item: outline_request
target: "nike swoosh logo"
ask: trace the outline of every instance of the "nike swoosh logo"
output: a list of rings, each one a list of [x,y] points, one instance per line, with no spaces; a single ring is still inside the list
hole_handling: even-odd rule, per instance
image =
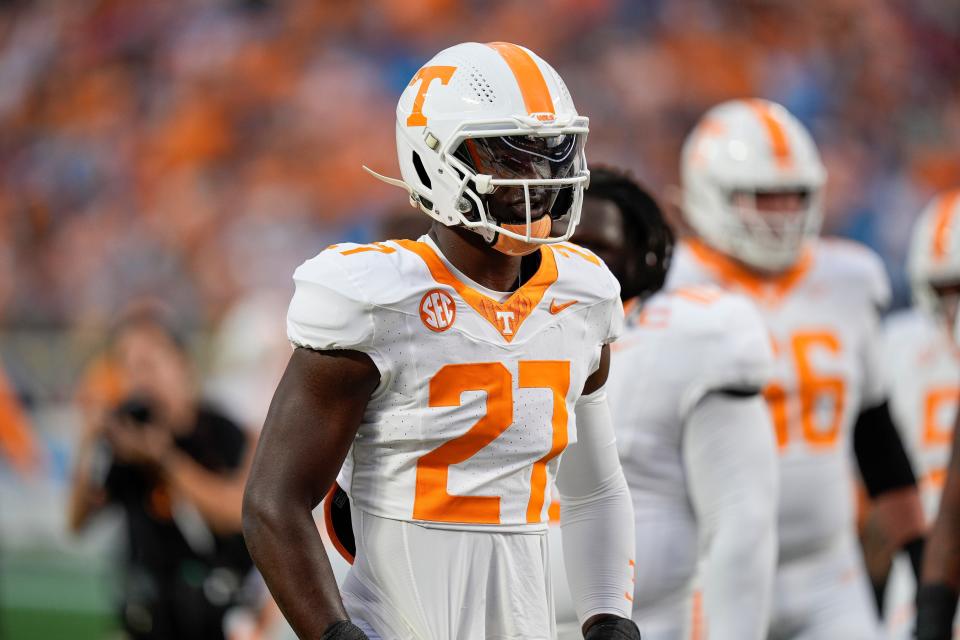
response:
[[[557,304],[556,299],[553,299],[549,309],[550,313],[555,315],[559,313],[565,309],[570,307],[578,303],[578,300],[573,300],[566,302],[562,304]]]

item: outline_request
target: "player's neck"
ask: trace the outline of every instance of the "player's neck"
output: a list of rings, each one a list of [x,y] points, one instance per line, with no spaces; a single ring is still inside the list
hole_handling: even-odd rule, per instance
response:
[[[520,274],[522,258],[504,254],[488,246],[477,233],[458,227],[449,227],[439,224],[433,224],[429,234],[446,259],[462,273],[477,283],[495,291],[510,291],[516,289]]]

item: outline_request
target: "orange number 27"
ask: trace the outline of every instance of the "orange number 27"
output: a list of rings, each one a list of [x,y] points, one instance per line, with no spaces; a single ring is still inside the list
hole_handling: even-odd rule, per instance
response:
[[[467,432],[439,446],[421,457],[417,465],[413,517],[420,520],[483,524],[500,524],[500,496],[460,496],[450,494],[447,490],[450,465],[464,462],[490,444],[513,424],[513,379],[508,369],[502,363],[447,364],[430,381],[429,406],[434,407],[456,407],[461,405],[461,394],[468,391],[482,391],[486,393],[486,412]],[[551,448],[543,457],[534,462],[531,477],[531,492],[527,509],[527,522],[540,522],[546,494],[546,464],[566,448],[568,415],[565,401],[570,381],[570,366],[568,361],[521,361],[519,365],[519,388],[545,388],[551,390],[553,397]]]

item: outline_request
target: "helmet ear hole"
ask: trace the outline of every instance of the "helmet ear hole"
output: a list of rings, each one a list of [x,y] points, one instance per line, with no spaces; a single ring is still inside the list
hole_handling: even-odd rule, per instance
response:
[[[416,151],[412,151],[412,161],[416,172],[422,184],[428,189],[432,189],[432,183],[419,155]]]

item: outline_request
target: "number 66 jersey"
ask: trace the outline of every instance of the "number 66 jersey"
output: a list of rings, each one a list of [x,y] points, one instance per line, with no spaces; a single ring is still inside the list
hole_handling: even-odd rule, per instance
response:
[[[417,241],[399,240],[366,245],[336,244],[299,267],[294,276],[297,288],[288,313],[288,334],[292,344],[319,350],[354,350],[368,354],[382,374],[338,479],[355,508],[374,516],[447,528],[526,532],[546,530],[549,489],[564,448],[577,439],[573,408],[589,375],[598,367],[601,346],[615,339],[623,323],[618,283],[602,262],[589,251],[568,243],[541,247],[539,269],[517,290],[507,295],[487,290],[455,270],[428,236]]]
[[[796,264],[781,274],[762,278],[698,241],[686,241],[677,252],[669,286],[710,283],[749,295],[757,304],[773,340],[775,361],[774,376],[764,391],[780,451],[779,564],[770,637],[792,637],[793,628],[808,628],[814,619],[849,618],[859,611],[860,620],[848,622],[861,634],[875,623],[855,540],[855,507],[852,458],[852,429],[860,412],[883,402],[883,384],[879,364],[879,310],[888,303],[889,289],[882,263],[870,250],[850,242],[819,239],[812,241]],[[809,637],[861,637],[820,630]]]

